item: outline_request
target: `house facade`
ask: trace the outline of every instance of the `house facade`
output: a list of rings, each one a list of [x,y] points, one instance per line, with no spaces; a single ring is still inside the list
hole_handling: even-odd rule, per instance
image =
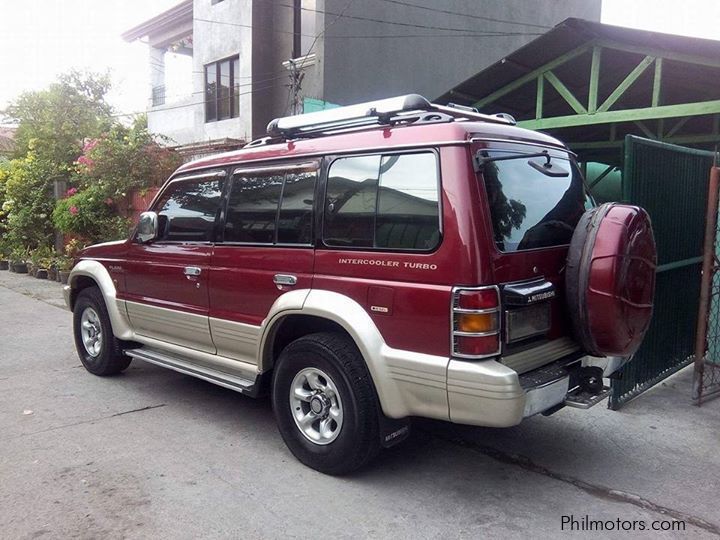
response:
[[[347,104],[414,92],[433,98],[537,37],[570,15],[599,21],[602,0],[506,0],[502,2],[478,0],[298,0],[187,0],[122,34],[127,41],[143,40],[148,43],[151,86],[149,90],[148,121],[151,131],[167,136],[172,144],[195,156],[237,147],[265,134],[265,127],[272,118],[322,108],[331,104]],[[192,91],[179,97],[166,80],[166,57],[169,51],[192,58]]]

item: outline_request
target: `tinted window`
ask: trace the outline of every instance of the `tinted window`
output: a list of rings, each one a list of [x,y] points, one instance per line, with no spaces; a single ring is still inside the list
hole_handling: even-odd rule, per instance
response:
[[[222,181],[217,176],[205,179],[195,180],[180,180],[172,182],[164,192],[159,202],[156,206],[159,217],[160,240],[175,241],[195,241],[202,242],[211,241],[216,215],[220,205],[222,186]]]
[[[285,244],[308,244],[312,242],[313,206],[315,183],[318,174],[313,165],[313,170],[291,169],[248,174],[239,173],[234,176],[228,203],[224,239],[227,242],[257,243],[268,244],[280,243]]]
[[[378,180],[381,156],[364,156],[362,157],[342,158],[334,161],[329,170],[326,197],[326,204],[324,238],[326,244],[338,246],[373,247],[373,242]]]
[[[384,156],[381,164],[378,195],[375,241],[375,246],[382,248],[411,249],[428,250],[437,246],[440,236],[439,229],[438,186],[435,154],[421,154]]]
[[[367,156],[337,159],[331,166],[328,179],[324,232],[324,240],[327,245],[393,249],[430,250],[438,245],[440,238],[439,220],[437,160],[435,154],[429,152],[403,155]]]
[[[550,177],[530,166],[526,157],[511,160],[488,162],[482,167],[493,226],[495,242],[499,249],[506,252],[569,244],[574,230],[581,216],[592,204],[586,193],[581,175],[576,165],[566,158],[552,157],[552,163],[569,172],[565,177]],[[506,152],[490,152],[490,157],[513,155]],[[546,158],[532,158],[541,163]]]
[[[293,243],[308,244],[312,242],[313,209],[315,182],[317,175],[315,171],[294,171],[286,174],[278,222],[278,243]]]
[[[264,174],[238,175],[234,177],[228,204],[224,240],[232,242],[265,243],[274,243],[277,214],[283,182],[284,174],[270,173]]]

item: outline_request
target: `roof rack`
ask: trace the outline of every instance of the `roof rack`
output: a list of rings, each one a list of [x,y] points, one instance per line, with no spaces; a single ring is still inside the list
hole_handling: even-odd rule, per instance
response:
[[[418,94],[411,94],[402,96],[310,113],[273,119],[267,126],[267,132],[269,136],[252,142],[248,146],[257,146],[289,139],[323,136],[332,132],[362,129],[378,125],[414,124],[436,122],[451,122],[457,120],[472,120],[509,125],[515,125],[515,120],[508,114],[490,115],[479,113],[477,109],[454,104],[442,105],[434,104]]]

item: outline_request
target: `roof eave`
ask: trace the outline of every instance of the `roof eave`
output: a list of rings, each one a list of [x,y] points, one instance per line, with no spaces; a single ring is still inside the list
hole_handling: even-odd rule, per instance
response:
[[[125,41],[130,42],[163,30],[169,26],[177,25],[188,21],[192,21],[193,13],[193,0],[184,0],[183,2],[156,16],[124,32],[121,36]]]

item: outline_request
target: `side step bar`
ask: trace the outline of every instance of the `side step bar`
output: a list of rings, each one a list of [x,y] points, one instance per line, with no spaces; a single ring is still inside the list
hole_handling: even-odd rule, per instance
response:
[[[206,367],[180,357],[145,347],[135,349],[129,349],[124,352],[128,356],[171,369],[178,372],[195,377],[244,394],[253,397],[257,395],[258,389],[255,381],[243,378]]]

